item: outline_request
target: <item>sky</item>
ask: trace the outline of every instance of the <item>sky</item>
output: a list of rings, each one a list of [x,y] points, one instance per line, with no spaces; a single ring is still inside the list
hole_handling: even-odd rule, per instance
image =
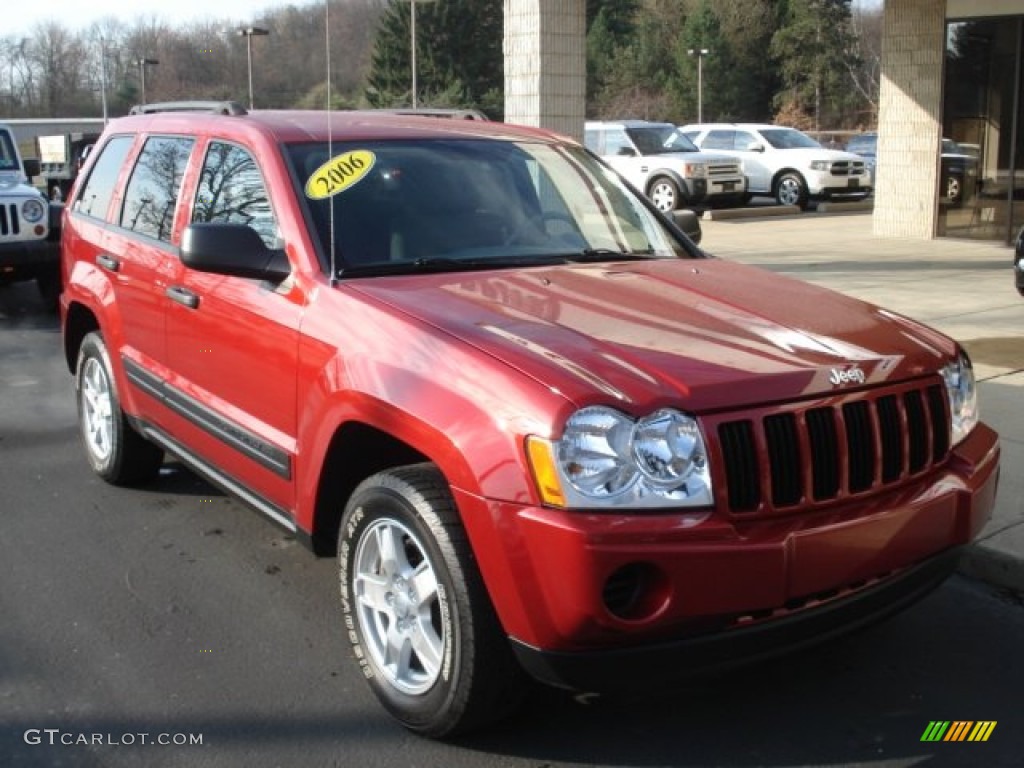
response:
[[[57,21],[69,31],[77,32],[86,30],[91,23],[107,16],[115,17],[130,25],[139,16],[147,18],[155,16],[174,24],[186,23],[207,20],[228,20],[240,22],[250,22],[257,18],[264,9],[289,5],[288,0],[32,0],[25,2],[14,0],[3,0],[4,5],[16,5],[17,10],[10,8],[4,12],[4,23],[0,32],[4,36],[29,35],[36,24],[52,20]],[[307,3],[292,0],[293,4],[302,5]]]

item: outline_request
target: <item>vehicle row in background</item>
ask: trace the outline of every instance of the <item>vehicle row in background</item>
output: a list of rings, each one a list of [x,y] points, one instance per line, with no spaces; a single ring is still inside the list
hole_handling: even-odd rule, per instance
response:
[[[849,152],[825,148],[812,138],[793,128],[763,124],[704,123],[683,126],[680,131],[702,150],[728,155],[742,160],[744,172],[747,178],[747,190],[750,195],[771,196],[781,205],[796,205],[805,209],[812,201],[831,200],[862,200],[871,194],[873,186],[872,176],[863,158]]]
[[[589,121],[585,126],[585,143],[588,149],[601,157],[632,184],[647,195],[659,210],[666,212],[692,205],[738,204],[746,201],[746,183],[741,162],[726,155],[702,152],[672,124],[632,120],[612,122]]]

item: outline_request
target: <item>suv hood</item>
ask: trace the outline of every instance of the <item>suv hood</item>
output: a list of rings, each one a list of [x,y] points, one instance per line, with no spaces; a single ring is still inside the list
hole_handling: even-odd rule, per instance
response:
[[[712,152],[696,151],[681,151],[677,152],[668,152],[641,156],[645,159],[649,159],[661,158],[668,161],[716,163],[733,165],[737,164],[737,159],[731,156]]]
[[[840,161],[847,162],[852,161],[863,162],[865,158],[860,155],[842,150],[836,150],[824,148],[796,148],[792,149],[771,149],[771,153],[783,154],[789,160],[799,158],[799,164],[807,166],[813,161],[827,160],[833,162]]]
[[[747,266],[709,259],[654,261],[500,271],[358,279],[345,284],[443,330],[565,395],[578,405],[602,402],[638,412],[669,402],[696,412],[836,393],[846,388],[908,378],[935,371],[955,352],[954,342],[909,320],[833,292]]]

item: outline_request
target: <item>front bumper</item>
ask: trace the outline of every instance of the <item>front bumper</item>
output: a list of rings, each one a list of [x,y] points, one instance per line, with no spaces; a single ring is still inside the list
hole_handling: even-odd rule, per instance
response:
[[[872,192],[872,176],[869,171],[858,175],[835,175],[829,172],[808,171],[806,177],[809,194],[813,197],[825,198],[829,197],[852,196],[862,197]]]
[[[513,640],[512,648],[522,667],[534,678],[547,684],[578,691],[605,692],[662,684],[700,674],[709,674],[764,660],[822,643],[874,623],[902,610],[930,593],[956,570],[962,550],[954,548],[850,596],[790,615],[737,628],[728,632],[688,637],[636,647],[605,649],[587,652],[554,652],[541,650]]]
[[[698,203],[726,199],[739,199],[746,193],[746,180],[742,177],[734,178],[686,179],[683,181],[687,186],[686,194],[687,200],[691,203]]]
[[[672,666],[681,672],[781,651],[857,627],[902,607],[937,585],[955,566],[943,555],[970,543],[991,516],[998,482],[999,446],[996,434],[982,423],[933,473],[888,491],[803,512],[744,521],[710,510],[656,514],[573,512],[482,500],[456,493],[489,593],[504,627],[526,668],[545,681],[584,690],[602,690],[620,674],[615,667],[647,669],[644,656],[676,652]],[[699,648],[693,657],[683,651]]]
[[[59,262],[59,245],[45,240],[23,241],[6,241],[0,240],[0,280],[25,279],[35,276],[45,268],[51,268]]]

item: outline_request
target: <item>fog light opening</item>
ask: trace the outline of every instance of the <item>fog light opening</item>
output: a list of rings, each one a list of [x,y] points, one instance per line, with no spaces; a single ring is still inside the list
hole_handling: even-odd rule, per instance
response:
[[[622,566],[612,573],[605,582],[602,596],[605,607],[616,618],[632,622],[649,620],[664,609],[669,597],[668,581],[663,572],[650,563],[636,562]]]

